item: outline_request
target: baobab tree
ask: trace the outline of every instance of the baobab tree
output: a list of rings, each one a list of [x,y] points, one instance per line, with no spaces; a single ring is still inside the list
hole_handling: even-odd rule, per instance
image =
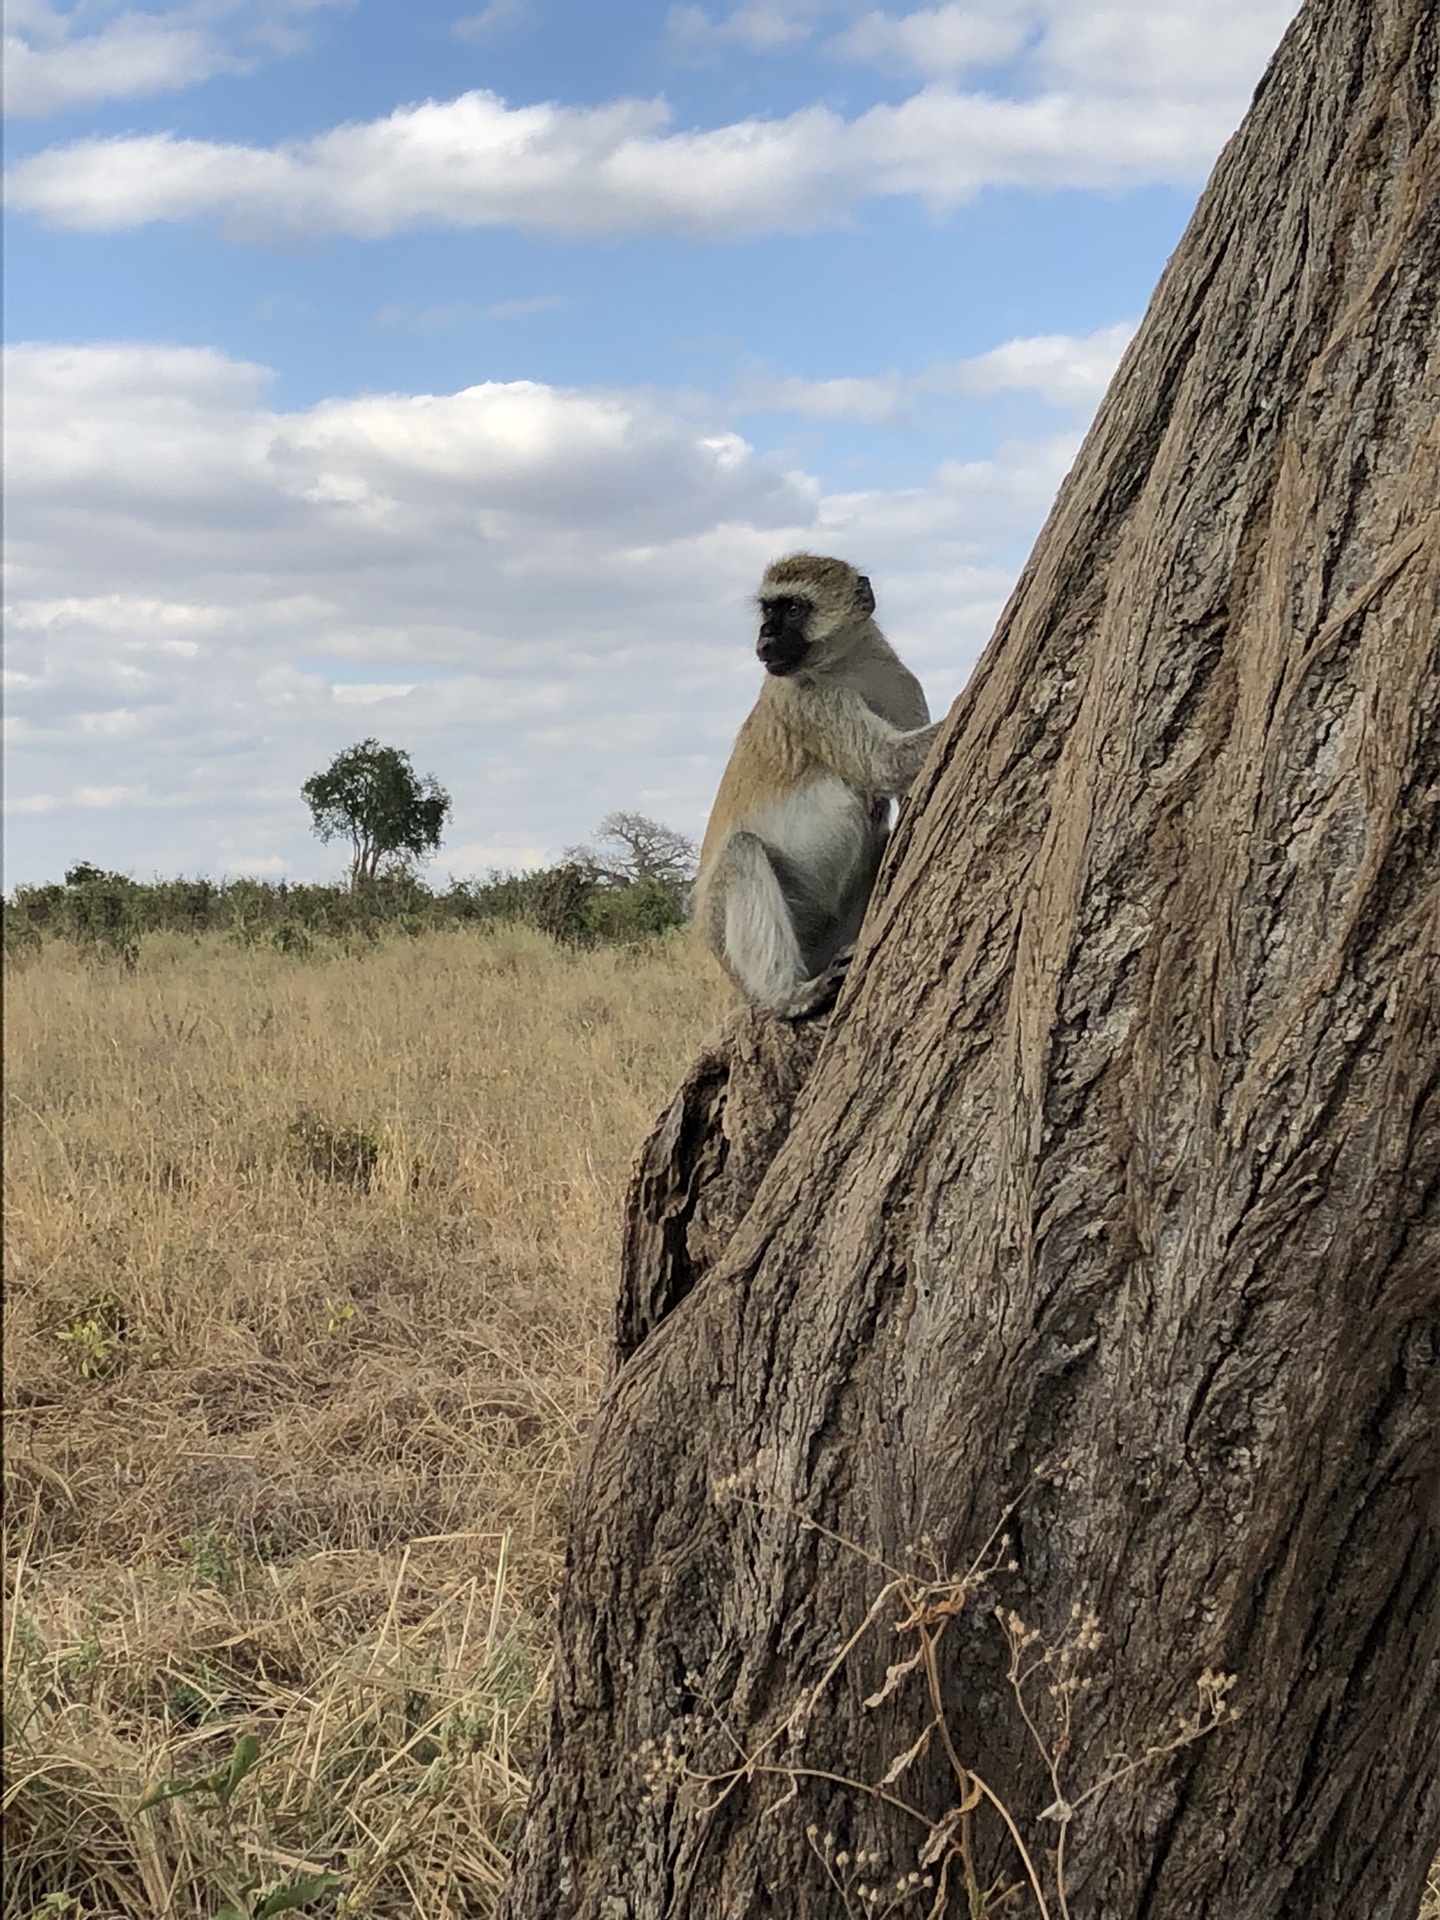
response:
[[[616,1369],[574,1492],[552,1724],[504,1911],[509,1920],[724,1920],[1025,1912],[1112,1920],[1413,1920],[1440,1826],[1440,634],[1440,20],[1434,0],[1311,0],[1294,23],[1202,198],[988,649],[904,813],[846,990],[825,1031],[739,1015],[697,1063],[643,1153],[630,1199]]]

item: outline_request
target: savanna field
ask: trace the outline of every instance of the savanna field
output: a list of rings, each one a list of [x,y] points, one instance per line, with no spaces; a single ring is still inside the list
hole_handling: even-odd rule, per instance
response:
[[[308,1894],[306,1911],[442,1918],[492,1910],[543,1723],[567,1487],[577,1447],[606,1372],[621,1198],[633,1152],[725,1002],[725,987],[685,939],[574,950],[519,925],[284,945],[152,932],[120,953],[54,939],[6,964],[6,1916],[265,1916]]]
[[[577,949],[521,925],[299,940],[156,932],[117,946],[49,938],[6,963],[6,1919],[260,1920],[285,1910],[436,1920],[493,1911],[544,1725],[567,1486],[607,1366],[620,1204],[633,1153],[727,999],[719,977],[683,936]],[[1439,1874],[1421,1920],[1440,1920]]]

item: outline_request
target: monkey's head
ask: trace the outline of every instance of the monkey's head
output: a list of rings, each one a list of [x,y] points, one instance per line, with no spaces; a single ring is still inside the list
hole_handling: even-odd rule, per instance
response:
[[[846,639],[866,626],[876,604],[869,579],[839,559],[797,553],[771,564],[763,577],[757,597],[761,617],[756,654],[769,673],[784,678],[808,667],[820,667],[844,649]]]

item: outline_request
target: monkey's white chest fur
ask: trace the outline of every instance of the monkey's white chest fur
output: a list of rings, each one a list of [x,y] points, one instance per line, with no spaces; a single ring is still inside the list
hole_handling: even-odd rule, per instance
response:
[[[842,948],[852,944],[857,937],[886,836],[886,827],[877,823],[871,805],[838,777],[820,772],[787,794],[755,807],[746,825],[771,855],[804,972],[809,976],[822,971]],[[753,944],[753,931],[736,926],[736,933],[744,945]]]
[[[788,871],[807,879],[806,890],[833,903],[847,895],[862,877],[867,885],[872,862],[869,843],[875,831],[869,805],[838,777],[820,773],[792,791],[756,807],[745,825],[779,856]]]

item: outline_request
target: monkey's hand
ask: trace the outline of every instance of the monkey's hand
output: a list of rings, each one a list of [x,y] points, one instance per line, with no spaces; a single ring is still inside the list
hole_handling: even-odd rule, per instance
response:
[[[796,988],[783,1007],[777,1009],[778,1017],[791,1021],[814,1017],[828,1011],[834,1004],[855,954],[855,946],[851,944],[841,949],[823,972]]]

